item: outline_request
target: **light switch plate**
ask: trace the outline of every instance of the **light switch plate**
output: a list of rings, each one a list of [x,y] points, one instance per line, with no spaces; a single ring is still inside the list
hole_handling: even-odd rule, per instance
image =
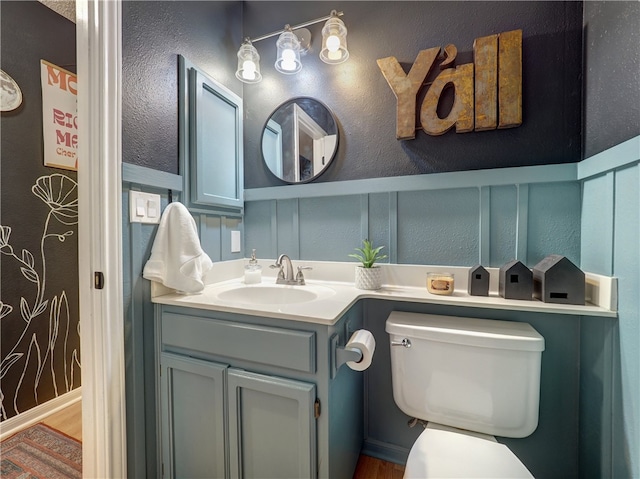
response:
[[[231,233],[231,251],[232,253],[236,253],[241,252],[241,234],[239,230],[232,230]]]
[[[157,224],[160,222],[161,202],[161,198],[159,194],[153,194],[130,190],[129,194],[130,214],[130,222],[133,223],[137,222],[151,224]]]

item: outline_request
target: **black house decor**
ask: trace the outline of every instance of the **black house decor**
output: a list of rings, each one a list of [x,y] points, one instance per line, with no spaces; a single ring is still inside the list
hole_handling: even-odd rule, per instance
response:
[[[572,262],[562,255],[553,254],[548,256],[533,267],[533,297],[544,302],[551,303],[585,305],[585,273],[572,263]]]
[[[479,264],[469,269],[468,288],[468,294],[475,296],[488,296],[489,292],[489,284],[490,276],[488,271],[482,266]]]
[[[500,267],[499,280],[499,292],[500,296],[506,299],[531,300],[533,291],[533,276],[531,270],[518,260],[514,260]]]

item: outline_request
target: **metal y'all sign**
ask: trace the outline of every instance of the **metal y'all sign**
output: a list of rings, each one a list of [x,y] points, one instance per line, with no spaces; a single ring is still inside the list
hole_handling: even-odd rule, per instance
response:
[[[396,135],[398,140],[415,138],[416,106],[418,93],[438,58],[442,58],[441,70],[429,87],[420,106],[420,121],[422,129],[429,135],[442,135],[455,126],[457,133],[517,127],[522,123],[522,29],[478,38],[473,42],[474,62],[453,67],[457,51],[455,45],[447,45],[444,49],[444,57],[440,57],[441,47],[436,47],[420,51],[407,75],[395,57],[389,57],[377,60],[378,65],[397,99],[397,124]],[[448,85],[454,86],[455,96],[451,110],[445,118],[440,118],[437,113],[438,103],[443,92]]]

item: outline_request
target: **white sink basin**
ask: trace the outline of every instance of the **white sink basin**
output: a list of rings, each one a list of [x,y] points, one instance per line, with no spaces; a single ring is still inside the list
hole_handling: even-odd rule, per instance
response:
[[[242,284],[226,289],[217,293],[218,299],[222,301],[235,302],[250,304],[278,305],[310,302],[321,298],[325,298],[336,293],[331,288],[315,285],[293,286],[269,284],[247,285]]]

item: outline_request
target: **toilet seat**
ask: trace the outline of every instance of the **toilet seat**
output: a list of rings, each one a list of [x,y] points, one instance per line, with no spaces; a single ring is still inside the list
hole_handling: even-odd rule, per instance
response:
[[[404,479],[433,478],[507,478],[511,479],[520,478],[534,478],[528,470],[506,445],[498,443],[493,437],[430,423],[411,448],[406,466]]]

